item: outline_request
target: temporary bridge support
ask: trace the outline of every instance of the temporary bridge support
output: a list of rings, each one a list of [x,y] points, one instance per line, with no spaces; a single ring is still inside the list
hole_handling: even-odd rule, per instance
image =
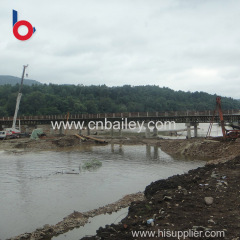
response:
[[[144,124],[145,128],[145,136],[146,138],[150,138],[150,129],[148,125],[149,124]]]
[[[191,128],[193,125],[194,129],[194,137],[197,137],[198,136],[198,132],[197,131],[199,123],[186,123],[185,125],[187,128],[187,138],[190,139],[191,137]]]

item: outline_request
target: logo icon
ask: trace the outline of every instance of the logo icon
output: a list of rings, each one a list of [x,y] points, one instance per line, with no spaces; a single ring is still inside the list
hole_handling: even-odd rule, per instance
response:
[[[35,27],[32,27],[31,23],[27,22],[29,21],[24,20],[18,21],[18,12],[15,10],[13,10],[13,33],[14,35],[18,40],[25,41],[31,38],[35,31],[36,31]],[[27,27],[28,31],[29,32],[25,35],[20,35],[18,31],[19,27],[20,27],[23,26]]]

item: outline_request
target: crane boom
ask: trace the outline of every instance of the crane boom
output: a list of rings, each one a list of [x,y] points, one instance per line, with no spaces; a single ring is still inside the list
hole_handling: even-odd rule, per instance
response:
[[[222,132],[224,140],[226,137],[226,130],[224,122],[223,114],[221,104],[221,97],[218,96],[216,99],[216,109],[218,110],[220,121]]]
[[[16,100],[16,104],[14,116],[12,126],[13,131],[15,128],[16,130],[16,122],[19,109],[19,107],[22,95],[22,89],[25,73],[25,71],[28,66],[29,65],[24,65],[23,67],[23,71],[22,75],[21,82],[19,89],[17,98]]]
[[[237,140],[235,139],[240,138],[240,130],[227,130],[225,127],[223,114],[221,104],[221,97],[218,96],[216,99],[216,107],[214,111],[213,118],[212,116],[212,121],[210,123],[206,138],[207,137],[209,137],[211,133],[212,127],[214,120],[216,112],[218,112],[220,120],[221,130],[222,128],[223,139],[226,140]]]

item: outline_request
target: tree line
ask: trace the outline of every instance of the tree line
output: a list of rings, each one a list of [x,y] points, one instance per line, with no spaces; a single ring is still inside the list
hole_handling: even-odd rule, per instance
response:
[[[197,110],[195,111],[212,110],[215,108],[215,100],[217,95],[213,95],[203,92],[193,92],[175,91],[166,87],[152,86],[134,86],[126,85],[119,87],[109,87],[105,85],[94,86],[70,85],[43,84],[41,85],[23,86],[19,114],[23,116],[32,115],[46,115],[65,114],[69,111],[71,114],[94,113],[139,112],[155,112]],[[4,85],[0,87],[0,117],[7,116],[14,116],[16,101],[19,85],[12,86],[10,85]],[[240,101],[229,98],[223,97],[222,100],[223,109],[240,109]]]

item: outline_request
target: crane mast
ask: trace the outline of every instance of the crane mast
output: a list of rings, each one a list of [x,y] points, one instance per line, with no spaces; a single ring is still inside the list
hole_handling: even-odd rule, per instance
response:
[[[22,89],[25,73],[26,69],[28,66],[29,65],[24,65],[23,67],[23,71],[22,75],[21,82],[19,89],[18,94],[16,101],[16,104],[15,111],[13,119],[12,128],[14,131],[16,128],[16,122],[19,109],[19,107],[22,95]]]

